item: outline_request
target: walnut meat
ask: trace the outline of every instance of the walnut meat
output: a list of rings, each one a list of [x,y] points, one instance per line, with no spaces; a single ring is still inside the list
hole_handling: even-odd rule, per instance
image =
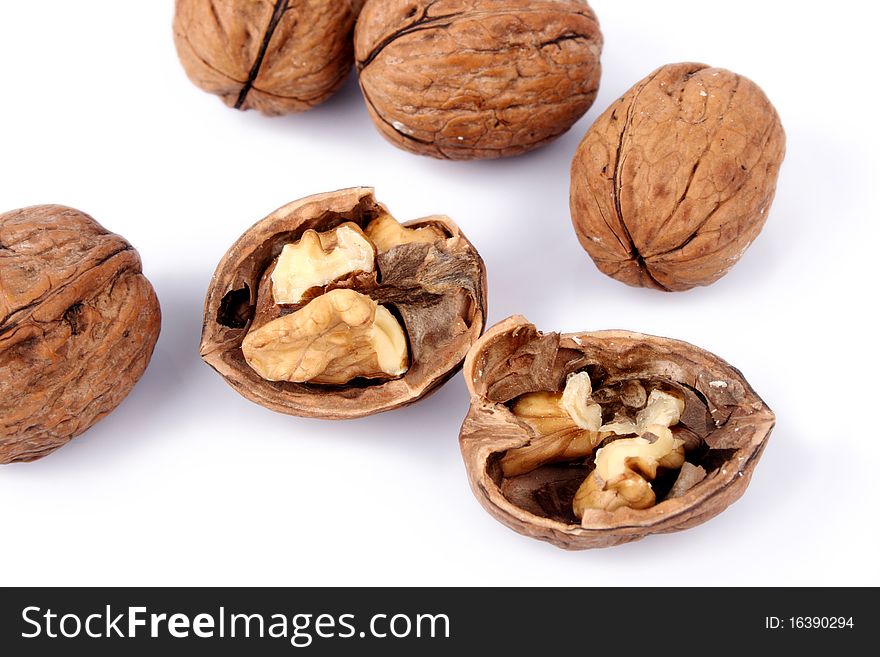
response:
[[[744,493],[776,421],[773,413],[748,385],[741,373],[716,356],[683,342],[623,331],[571,334],[541,333],[523,317],[514,316],[494,326],[470,349],[463,371],[471,394],[471,407],[460,432],[461,449],[474,494],[489,513],[515,531],[569,549],[602,548],[640,539],[650,534],[677,531],[700,524],[721,512]],[[600,406],[601,420],[588,413],[596,405]]]
[[[602,38],[595,14],[584,0],[368,0],[358,22],[355,37],[355,54],[361,87],[370,113],[381,133],[393,144],[414,153],[452,159],[495,158],[520,154],[553,140],[568,130],[592,105],[599,85]]]
[[[282,316],[248,333],[242,343],[242,351],[248,365],[266,380],[305,383],[344,385],[359,377],[370,379],[396,378],[406,372],[409,362],[406,336],[398,321],[388,309],[363,294],[350,289],[339,288],[320,295],[298,311]]]
[[[473,246],[449,218],[437,215],[400,225],[374,197],[370,188],[357,188],[313,196],[287,205],[249,229],[229,251],[218,266],[207,296],[201,348],[202,358],[244,397],[273,410],[294,415],[335,419],[358,417],[396,408],[419,400],[437,388],[459,369],[469,348],[484,330],[486,279],[484,264]]]
[[[145,371],[160,331],[160,308],[152,287],[142,273],[140,258],[128,241],[109,232],[87,215],[74,209],[58,206],[37,206],[0,214],[0,463],[35,460],[49,454],[92,426],[119,405]]]
[[[241,110],[256,109],[267,115],[279,115],[307,110],[328,98],[342,85],[353,64],[352,31],[364,0],[177,0],[174,22],[174,36],[179,57],[190,80],[204,90],[219,96],[228,106]]]
[[[729,71],[691,62],[662,66],[631,89],[594,122],[578,149],[571,168],[571,214],[578,238],[601,271],[628,284],[676,292],[715,282],[737,262],[764,225],[774,194],[785,147],[784,132],[777,113],[761,89],[750,80]]]

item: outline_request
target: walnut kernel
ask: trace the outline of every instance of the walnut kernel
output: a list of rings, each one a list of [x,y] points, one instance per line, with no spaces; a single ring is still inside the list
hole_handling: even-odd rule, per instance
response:
[[[376,249],[357,225],[349,223],[319,234],[313,230],[306,231],[298,242],[284,246],[271,275],[273,297],[276,304],[299,304],[309,291],[315,288],[322,288],[333,282],[358,272],[370,273],[375,270]]]
[[[365,229],[366,234],[380,252],[386,252],[397,246],[405,244],[420,243],[431,244],[445,237],[443,233],[436,226],[428,225],[416,228],[404,227],[389,215],[385,214],[373,220]]]
[[[345,384],[356,378],[392,378],[402,375],[408,367],[408,354],[406,338],[400,324],[388,310],[363,294],[347,289],[336,289],[318,297],[296,312],[278,318],[249,333],[241,345],[246,362],[261,376],[270,381],[307,382],[329,384]]]

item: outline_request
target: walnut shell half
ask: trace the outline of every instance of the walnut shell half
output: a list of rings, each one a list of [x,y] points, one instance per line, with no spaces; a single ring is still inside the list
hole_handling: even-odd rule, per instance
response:
[[[352,32],[364,0],[175,0],[174,37],[178,55],[187,75],[196,86],[221,98],[227,106],[242,110],[256,109],[269,116],[305,111],[329,98],[344,82],[353,64]]]
[[[776,421],[773,413],[749,386],[739,371],[714,355],[683,342],[624,331],[607,331],[575,334],[541,333],[523,317],[513,316],[492,327],[473,347],[465,360],[464,375],[471,394],[471,407],[461,429],[460,443],[471,486],[482,506],[495,518],[517,532],[568,549],[606,547],[640,539],[650,534],[678,531],[700,524],[721,512],[744,493]],[[594,466],[591,458],[550,463],[521,476],[504,477],[500,461],[507,451],[528,445],[538,436],[511,412],[510,403],[524,393],[562,390],[569,373],[587,371],[594,383],[594,399],[608,402],[613,396],[630,403],[623,394],[633,382],[670,389],[686,401],[679,426],[674,429],[687,451],[687,461],[675,478],[653,482],[660,502],[642,510],[591,511],[580,523],[571,509],[575,492]]]
[[[0,215],[0,463],[35,460],[49,454],[92,426],[122,402],[146,369],[160,331],[160,307],[152,287],[141,271],[141,261],[135,249],[123,238],[107,231],[89,216],[71,208],[51,205],[25,208]]]
[[[761,231],[774,196],[778,173],[784,156],[785,136],[778,114],[761,89],[750,80],[726,70],[693,63],[664,65],[634,86],[597,119],[578,148],[571,167],[571,215],[579,241],[602,272],[627,284],[675,292],[713,283],[725,274],[738,260]]]
[[[591,106],[598,90],[603,39],[594,13],[585,0],[367,0],[355,31],[355,55],[361,87],[370,113],[381,134],[393,144],[410,152],[448,159],[495,158],[516,155],[537,148],[566,132]]]
[[[273,302],[271,277],[284,247],[299,241],[308,230],[324,233],[346,224],[361,231],[378,218],[389,216],[386,208],[376,201],[371,188],[356,188],[312,196],[284,206],[250,228],[229,250],[216,269],[207,295],[201,344],[201,357],[243,396],[269,409],[293,415],[331,419],[345,419],[365,416],[411,404],[435,390],[459,370],[468,350],[482,332],[485,320],[486,274],[482,259],[452,220],[443,216],[432,216],[404,224],[410,228],[428,227],[440,237],[435,243],[413,242],[378,251],[375,272],[358,272],[323,286],[296,307]],[[376,303],[394,315],[405,333],[409,357],[406,371],[388,380],[361,377],[342,384],[267,380],[250,365],[242,348],[245,337],[273,322],[292,320],[293,313],[304,312],[329,296],[342,297],[343,290],[351,297],[366,298],[375,309]],[[336,324],[333,335],[316,335],[302,361],[321,360],[315,349],[339,349],[339,339],[345,337]],[[297,322],[294,331],[302,331],[303,322]]]

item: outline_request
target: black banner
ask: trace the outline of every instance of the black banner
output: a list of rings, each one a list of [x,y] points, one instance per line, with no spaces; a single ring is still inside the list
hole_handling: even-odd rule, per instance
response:
[[[693,589],[603,588],[549,589],[116,589],[5,589],[0,592],[0,653],[11,655],[59,654],[62,649],[82,649],[92,655],[118,655],[141,647],[167,655],[192,655],[194,650],[222,654],[287,655],[291,654],[334,655],[379,651],[387,655],[449,655],[454,650],[482,647],[515,655],[573,649],[590,653],[597,648],[702,655],[719,648],[853,649],[879,640],[877,604],[871,604],[872,589]]]

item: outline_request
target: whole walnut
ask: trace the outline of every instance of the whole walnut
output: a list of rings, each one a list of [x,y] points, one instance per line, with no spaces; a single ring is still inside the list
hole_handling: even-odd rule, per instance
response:
[[[203,90],[218,95],[228,106],[243,110],[256,109],[269,116],[305,111],[329,98],[342,85],[353,64],[352,32],[363,0],[177,0],[174,22],[174,36],[179,57],[190,80]]]
[[[371,116],[382,134],[392,143],[410,152],[448,159],[494,158],[521,154],[563,135],[592,105],[599,86],[602,37],[595,14],[584,0],[367,0],[355,32],[355,53],[360,82]]]
[[[0,463],[36,460],[57,449],[92,426],[122,402],[148,366],[160,329],[160,308],[152,287],[142,273],[139,255],[124,238],[108,232],[88,215],[70,208],[48,205],[15,210],[0,216]]]
[[[623,95],[592,126],[577,150],[571,169],[571,214],[578,238],[602,272],[628,284],[675,292],[713,283],[725,274],[739,259],[761,230],[774,196],[779,169],[784,156],[785,135],[776,111],[761,89],[751,81],[732,72],[696,63],[681,63],[662,66]]]

